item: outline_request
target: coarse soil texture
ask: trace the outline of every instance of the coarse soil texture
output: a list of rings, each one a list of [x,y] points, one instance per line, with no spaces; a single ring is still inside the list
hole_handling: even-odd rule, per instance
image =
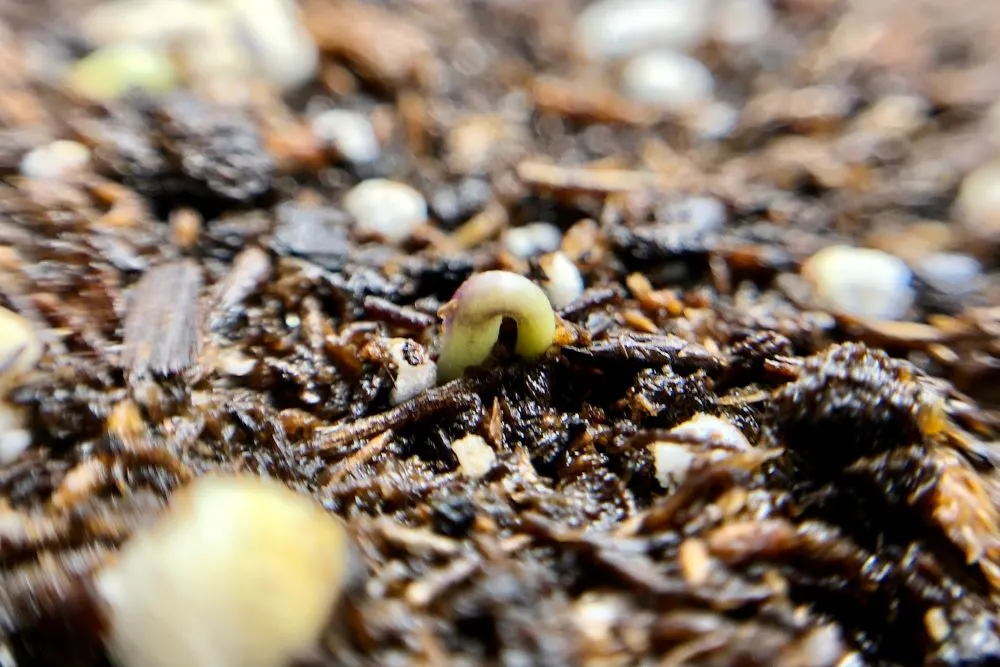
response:
[[[573,0],[305,0],[296,8],[314,68],[290,84],[265,66],[223,76],[169,48],[163,58],[177,70],[170,85],[98,98],[79,85],[80,64],[113,41],[92,0],[0,0],[0,305],[23,316],[44,348],[37,364],[4,389],[0,427],[0,666],[108,666],[87,584],[134,532],[156,519],[176,490],[208,472],[274,477],[343,518],[357,547],[357,578],[310,665],[824,667],[1000,664],[1000,270],[999,167],[988,168],[1000,155],[1000,7],[996,0],[712,0],[712,15],[675,50],[712,84],[701,100],[669,101],[670,59],[635,65],[641,54],[595,55],[594,8]],[[557,339],[539,359],[519,359],[508,322],[490,360],[448,384],[434,378],[443,306],[469,276],[497,268],[543,285],[556,305]],[[25,353],[1,341],[0,376]],[[72,165],[60,139],[87,157]],[[152,31],[115,18],[117,31]],[[839,260],[811,261],[837,245]]]

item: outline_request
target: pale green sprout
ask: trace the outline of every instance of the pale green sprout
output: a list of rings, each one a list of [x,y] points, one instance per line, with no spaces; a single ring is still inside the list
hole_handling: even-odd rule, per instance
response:
[[[177,74],[169,54],[164,50],[137,44],[118,44],[100,48],[75,63],[70,72],[70,83],[76,92],[89,98],[101,100],[118,98],[130,89],[135,88],[157,93],[167,92],[177,86]]]
[[[548,298],[540,287],[525,277],[510,272],[497,270],[484,272],[468,278],[456,291],[453,298],[438,311],[443,319],[438,369],[438,381],[446,382],[461,376],[468,367],[479,365],[486,361],[498,339],[502,322],[506,318],[513,319],[517,326],[516,354],[527,359],[538,358],[553,344],[556,328],[555,315]]]

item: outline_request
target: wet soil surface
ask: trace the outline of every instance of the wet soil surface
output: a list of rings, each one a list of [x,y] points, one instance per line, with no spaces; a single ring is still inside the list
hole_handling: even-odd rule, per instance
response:
[[[321,57],[314,76],[288,91],[252,77],[226,88],[193,81],[165,94],[131,92],[113,101],[91,101],[66,87],[62,74],[95,47],[79,29],[93,2],[0,2],[0,291],[3,305],[29,319],[46,346],[41,362],[5,400],[23,411],[32,444],[0,464],[0,665],[106,665],[96,625],[74,592],[189,479],[217,470],[276,477],[345,519],[359,547],[365,578],[344,604],[348,631],[332,629],[319,662],[334,665],[1000,665],[1000,461],[997,381],[1000,376],[1000,215],[978,220],[956,208],[967,175],[1000,154],[1000,54],[994,42],[1000,14],[994,2],[781,0],[760,35],[745,44],[707,32],[688,49],[714,76],[713,101],[693,111],[667,110],[621,91],[622,64],[589,62],[573,28],[586,4],[565,0],[354,2],[311,0],[300,5]],[[517,359],[507,328],[489,362],[448,384],[396,392],[423,361],[437,356],[441,307],[469,275],[498,268],[550,282],[544,255],[556,251],[569,260],[583,283],[558,310],[557,342],[540,360]],[[805,270],[816,251],[837,245],[871,248],[902,259],[913,272],[907,283],[871,286],[888,293],[884,313],[858,313],[832,296],[852,266]],[[401,232],[394,217],[372,232],[343,202],[351,187],[377,177],[408,184],[428,203],[428,220]],[[346,109],[367,118],[379,145],[374,158],[357,161],[318,132],[314,119],[327,109]],[[25,154],[58,138],[89,148],[90,165],[57,179],[25,178]],[[452,444],[469,435],[480,436],[495,457],[482,477],[464,470]],[[927,262],[945,255],[977,270],[959,278]],[[556,228],[554,245],[532,226],[539,221]]]

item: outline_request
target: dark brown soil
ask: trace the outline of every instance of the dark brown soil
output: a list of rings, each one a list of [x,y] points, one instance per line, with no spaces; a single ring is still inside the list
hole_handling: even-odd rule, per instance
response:
[[[346,519],[363,556],[364,581],[344,603],[348,632],[336,628],[319,663],[353,665],[651,666],[1000,665],[1000,384],[1000,288],[995,239],[954,223],[953,203],[964,174],[997,154],[986,111],[1000,96],[1000,14],[993,0],[779,0],[769,36],[747,47],[706,41],[697,53],[716,75],[717,95],[740,112],[736,128],[722,139],[700,139],[687,121],[621,97],[610,79],[574,54],[570,27],[582,4],[571,0],[308,1],[301,4],[323,56],[316,80],[285,96],[248,80],[244,99],[219,102],[200,89],[93,104],[66,91],[45,63],[86,54],[75,20],[92,2],[0,0],[0,301],[34,323],[47,345],[39,368],[9,398],[28,410],[33,445],[0,470],[0,666],[106,665],[94,619],[79,598],[87,579],[135,529],[156,516],[174,489],[209,470],[241,471],[278,478]],[[515,358],[507,330],[490,363],[394,407],[395,366],[388,339],[408,338],[435,356],[440,308],[473,272],[500,268],[539,278],[543,268],[504,249],[503,232],[536,221],[555,223],[587,289],[560,312],[559,343],[537,362]],[[835,243],[881,248],[911,261],[928,247],[976,256],[985,268],[979,282],[962,292],[917,280],[915,304],[902,322],[869,321],[828,312],[814,302],[798,269],[816,250]],[[428,200],[432,221],[399,245],[359,235],[339,202],[353,184],[377,176],[410,183]],[[728,419],[754,447],[734,454],[708,432],[684,440],[698,461],[674,489],[660,486],[649,445],[700,413]],[[321,107],[357,109],[374,118],[383,153],[373,164],[351,167],[311,135],[307,119]],[[24,153],[58,137],[88,145],[93,168],[62,182],[31,182],[17,175]],[[896,93],[925,101],[912,134],[857,129],[866,112]],[[495,469],[478,481],[462,474],[450,444],[468,434],[481,435],[497,454]],[[507,125],[490,124],[482,155],[456,127],[520,104]],[[720,226],[689,212],[693,194],[722,201],[726,220]],[[872,29],[866,49],[856,46],[861,25]]]

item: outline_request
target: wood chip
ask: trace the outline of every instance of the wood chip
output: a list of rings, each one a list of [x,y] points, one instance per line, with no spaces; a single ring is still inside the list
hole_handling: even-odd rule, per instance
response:
[[[252,247],[243,251],[237,256],[225,277],[215,286],[210,325],[213,330],[223,325],[232,316],[232,311],[268,279],[271,273],[271,263],[267,253],[259,248]]]
[[[647,126],[657,122],[662,115],[650,107],[628,100],[612,89],[591,83],[582,83],[545,76],[534,80],[531,91],[535,103],[542,112],[564,116],[585,121],[605,123],[620,123],[641,126]]]
[[[388,87],[398,86],[417,74],[419,67],[433,56],[431,39],[421,28],[382,8],[358,2],[338,2],[334,3],[312,3],[307,7],[308,27],[321,50],[344,60],[357,72],[368,78]]]
[[[660,185],[660,178],[657,174],[629,170],[579,167],[566,167],[535,161],[526,161],[517,164],[517,175],[528,187],[550,190],[557,192],[588,192],[602,194],[630,192]]]
[[[681,543],[678,550],[678,562],[680,566],[682,575],[687,583],[692,586],[700,586],[706,582],[711,570],[711,561],[707,546],[704,541],[696,538],[690,538]]]
[[[497,235],[509,222],[507,210],[497,202],[493,201],[452,233],[451,240],[457,249],[464,250],[473,248]]]
[[[136,286],[131,296],[124,326],[124,349],[122,361],[130,384],[150,374],[165,376],[173,375],[191,368],[197,359],[201,348],[201,328],[199,298],[202,285],[201,268],[191,260],[182,260],[155,267],[145,274]]]

